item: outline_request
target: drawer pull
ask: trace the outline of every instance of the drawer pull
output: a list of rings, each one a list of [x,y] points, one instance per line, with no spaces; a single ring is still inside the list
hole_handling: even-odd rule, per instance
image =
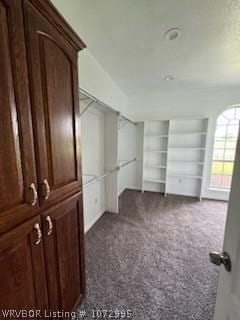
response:
[[[29,188],[31,192],[31,197],[29,203],[31,206],[35,206],[37,202],[38,196],[38,194],[34,183],[31,183],[30,187]]]
[[[49,198],[51,189],[50,188],[49,184],[47,179],[44,179],[42,184],[43,186],[42,190],[43,192],[43,196],[44,200],[47,200]]]
[[[41,229],[39,223],[35,223],[34,228],[35,232],[36,230],[37,236],[37,237],[34,244],[37,245],[39,245],[42,239],[42,234]]]
[[[49,235],[47,236],[51,235],[51,234],[53,230],[53,224],[50,216],[48,216],[46,217],[46,221],[48,225],[47,235]]]

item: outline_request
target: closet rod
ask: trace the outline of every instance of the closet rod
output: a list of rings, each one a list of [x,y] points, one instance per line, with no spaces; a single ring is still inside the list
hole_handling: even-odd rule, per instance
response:
[[[104,178],[110,174],[118,171],[119,170],[118,166],[116,169],[112,170],[109,171],[98,177],[94,177],[96,178],[90,180],[90,181],[84,184],[83,183],[83,187],[89,186],[90,185],[98,181],[100,181]]]
[[[122,168],[133,162],[134,162],[138,159],[135,158],[133,159],[128,161],[120,166],[118,167]]]
[[[84,110],[80,112],[80,117],[82,116],[87,109],[91,106],[93,102],[97,103],[97,105],[99,105],[107,111],[111,112],[117,115],[123,119],[129,122],[134,125],[137,125],[137,123],[128,118],[124,116],[118,111],[117,111],[103,102],[98,99],[94,96],[85,90],[80,88],[79,89],[80,94],[84,95],[88,99],[92,100],[92,101]],[[80,97],[80,100],[86,100],[86,98],[82,99]]]
[[[87,106],[84,110],[80,112],[80,118],[84,113],[91,105],[91,104],[95,102],[96,104],[101,106],[104,110],[110,112],[114,114],[119,115],[119,112],[115,110],[98,99],[94,96],[87,92],[86,90],[79,88],[79,92],[86,97],[91,100],[92,100],[90,105]],[[83,99],[80,98],[80,100],[86,100],[85,98]]]
[[[97,177],[96,176],[92,178],[90,180],[84,184],[83,185],[83,186],[87,185],[96,180]],[[84,175],[83,174],[83,176],[84,176]]]
[[[117,166],[116,169],[111,170],[98,177],[95,176],[94,178],[87,182],[88,183],[83,184],[83,188],[84,187],[88,186],[98,181],[100,181],[104,178],[110,174],[118,171],[122,168],[135,161],[136,161],[136,158],[133,159],[128,161],[122,165],[121,166]],[[86,176],[90,176],[92,175],[88,175]],[[94,176],[93,174],[92,176]]]
[[[137,123],[129,119],[121,114],[119,114],[119,117],[125,120],[126,121],[127,121],[132,124],[136,126],[137,124]]]

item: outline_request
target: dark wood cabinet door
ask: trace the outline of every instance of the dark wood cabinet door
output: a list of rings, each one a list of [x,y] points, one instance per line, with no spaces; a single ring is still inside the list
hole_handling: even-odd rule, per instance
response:
[[[0,310],[14,309],[19,310],[25,309],[29,310],[34,309],[34,310],[38,309],[43,310],[48,308],[47,294],[46,289],[46,282],[44,261],[43,244],[42,240],[38,245],[35,244],[38,238],[36,223],[40,228],[40,217],[36,217],[14,229],[0,236]],[[4,319],[2,311],[0,314],[0,319]],[[6,317],[5,318],[10,319],[10,317]]]
[[[42,223],[44,227],[44,242],[49,298],[49,308],[53,310],[60,310],[71,311],[78,306],[84,296],[85,290],[84,250],[83,212],[82,207],[82,196],[77,195],[46,211],[42,216]],[[51,222],[52,224],[52,232],[51,229]]]
[[[28,82],[24,41],[24,35],[23,20],[21,8],[21,1],[17,0],[0,0],[0,95],[0,234],[30,218],[36,214],[37,202],[34,208],[29,204],[33,199],[33,190],[29,188],[32,183],[36,183],[34,152],[30,105],[29,101]]]
[[[43,14],[34,6],[34,2],[38,3],[38,1],[24,1],[24,5],[26,24],[26,29],[29,65],[30,83],[36,142],[36,156],[38,176],[41,197],[43,206],[47,206],[81,190],[79,135],[79,123],[78,81],[77,50],[57,30]],[[46,183],[50,186],[50,195]]]

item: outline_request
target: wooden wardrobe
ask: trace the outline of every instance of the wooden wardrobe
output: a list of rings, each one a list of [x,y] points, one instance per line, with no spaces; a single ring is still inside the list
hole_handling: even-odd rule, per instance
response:
[[[0,208],[0,309],[39,309],[72,311],[80,304],[85,292],[83,213],[79,114],[78,81],[78,51],[84,48],[84,44],[59,14],[49,0],[0,0]]]

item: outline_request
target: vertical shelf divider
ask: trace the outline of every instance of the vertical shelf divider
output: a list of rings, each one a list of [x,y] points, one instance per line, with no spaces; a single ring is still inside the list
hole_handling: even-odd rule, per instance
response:
[[[104,132],[105,140],[105,148],[104,152],[105,166],[105,171],[112,171],[118,167],[118,114],[106,113],[105,118]],[[114,213],[119,213],[118,194],[118,172],[114,171],[106,177],[105,182],[105,201],[106,211]]]
[[[165,197],[167,196],[168,192],[168,175],[169,159],[169,145],[171,130],[171,120],[169,120],[168,123],[168,133],[167,148],[168,152],[166,162],[166,178],[165,193]]]
[[[146,121],[144,121],[143,124],[143,146],[142,153],[143,151],[142,158],[142,188],[141,190],[143,194],[145,190],[144,187],[144,173],[145,169],[144,171],[145,167],[145,153],[144,151],[146,147],[146,142],[145,138],[146,130]]]

